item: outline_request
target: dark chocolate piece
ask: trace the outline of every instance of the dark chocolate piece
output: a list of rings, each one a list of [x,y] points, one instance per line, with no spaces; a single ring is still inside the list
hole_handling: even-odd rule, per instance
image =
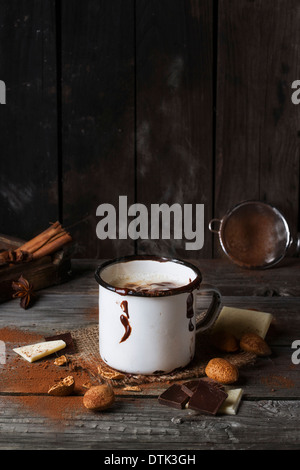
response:
[[[199,380],[194,380],[190,381],[183,383],[181,387],[183,391],[191,397],[196,390],[198,386],[199,382]]]
[[[199,380],[207,382],[210,385],[219,389],[224,390],[225,390],[225,389],[224,385],[219,382],[216,381],[208,377],[204,377]]]
[[[158,398],[159,403],[175,408],[179,409],[183,409],[190,398],[189,395],[184,392],[179,384],[174,384],[161,394]]]
[[[215,415],[220,407],[227,397],[227,393],[223,390],[212,384],[208,381],[200,379],[196,390],[193,394],[189,401],[189,408],[203,413]]]
[[[66,348],[65,348],[61,350],[56,353],[57,355],[61,355],[67,353],[71,354],[76,352],[76,350],[71,333],[67,332],[68,333],[58,334],[53,336],[45,337],[45,341],[63,340],[66,344]]]
[[[182,390],[186,393],[191,397],[196,390],[200,381],[202,381],[206,382],[212,386],[222,390],[224,390],[224,386],[218,382],[214,381],[214,380],[207,377],[203,377],[203,378],[186,382],[182,384]]]

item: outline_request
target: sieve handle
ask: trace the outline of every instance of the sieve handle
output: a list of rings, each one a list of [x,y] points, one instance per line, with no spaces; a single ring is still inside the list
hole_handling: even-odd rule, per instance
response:
[[[215,218],[210,221],[208,226],[210,231],[214,233],[217,233],[218,234],[220,229],[221,221],[220,219]],[[214,229],[213,226],[214,223],[219,223],[219,225],[218,229]]]
[[[300,257],[300,232],[293,238],[294,237],[290,237],[290,241],[288,246],[287,249],[288,251],[291,247],[292,249],[292,256]]]

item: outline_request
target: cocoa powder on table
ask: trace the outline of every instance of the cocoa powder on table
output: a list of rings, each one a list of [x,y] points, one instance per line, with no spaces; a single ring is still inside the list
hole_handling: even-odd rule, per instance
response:
[[[73,366],[72,361],[63,366],[58,366],[54,364],[55,354],[46,358],[33,363],[29,363],[14,352],[13,348],[28,344],[32,344],[44,341],[44,336],[37,333],[21,330],[14,328],[5,327],[0,329],[0,340],[5,342],[6,348],[6,364],[0,364],[0,372],[1,376],[0,385],[0,394],[6,394],[1,397],[1,400],[9,400],[29,410],[42,416],[58,420],[84,411],[81,397],[86,391],[85,384],[91,381],[89,374],[84,370]],[[64,378],[69,375],[73,375],[75,382],[75,390],[73,395],[68,397],[51,397],[47,395],[48,391],[50,387]]]
[[[65,420],[71,419],[82,414],[86,414],[86,410],[83,404],[82,397],[74,396],[61,397],[41,396],[29,396],[24,395],[22,396],[13,396],[5,397],[11,404],[15,404],[20,407],[31,415],[37,415],[46,419],[54,425],[64,426],[66,424]]]
[[[281,388],[286,388],[290,389],[295,387],[295,383],[290,379],[284,376],[272,374],[271,375],[267,375],[261,378],[261,382],[265,385],[271,387],[272,389]]]
[[[34,332],[22,330],[16,328],[6,327],[2,327],[0,330],[0,340],[6,343],[11,343],[17,346],[24,344],[29,344],[35,342],[43,341],[44,337],[40,334]]]

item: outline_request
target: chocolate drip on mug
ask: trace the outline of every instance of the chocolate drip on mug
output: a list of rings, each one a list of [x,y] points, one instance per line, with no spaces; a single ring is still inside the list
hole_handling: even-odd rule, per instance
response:
[[[192,319],[194,316],[193,299],[194,301],[193,293],[190,293],[187,298],[187,310],[186,315],[189,320],[189,331],[193,331],[194,330],[194,326],[192,320]]]
[[[122,301],[120,305],[121,308],[127,317],[128,319],[129,317],[128,306],[128,302],[126,301]]]
[[[125,314],[120,316],[120,320],[124,327],[125,328],[125,332],[120,342],[120,343],[126,341],[130,335],[132,329],[129,323],[128,301],[122,301],[120,305],[121,308]]]

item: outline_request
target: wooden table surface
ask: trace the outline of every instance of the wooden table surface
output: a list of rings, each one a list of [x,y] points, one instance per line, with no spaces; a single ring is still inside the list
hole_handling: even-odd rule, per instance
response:
[[[105,412],[93,413],[82,408],[82,395],[72,397],[80,412],[61,420],[59,424],[28,407],[20,406],[20,397],[43,401],[46,410],[48,400],[62,400],[49,396],[45,393],[34,393],[34,381],[32,391],[8,390],[0,376],[0,449],[94,449],[113,450],[132,449],[155,450],[250,449],[300,449],[300,366],[292,362],[292,342],[300,338],[300,260],[296,258],[283,260],[279,266],[263,271],[247,271],[232,265],[226,260],[202,260],[197,262],[203,274],[204,281],[214,284],[221,290],[223,305],[259,309],[273,314],[274,318],[266,338],[273,351],[272,357],[258,359],[254,365],[241,370],[238,386],[243,387],[244,395],[236,416],[220,415],[212,417],[198,414],[189,410],[178,410],[160,405],[156,397],[167,386],[155,384],[146,387],[140,392],[117,392],[116,406]],[[42,290],[37,301],[28,311],[21,309],[17,299],[0,305],[0,328],[10,327],[51,336],[54,331],[69,330],[97,323],[98,288],[93,275],[97,262],[88,260],[73,260],[72,273],[67,283]],[[4,372],[7,364],[0,364],[0,372]]]

